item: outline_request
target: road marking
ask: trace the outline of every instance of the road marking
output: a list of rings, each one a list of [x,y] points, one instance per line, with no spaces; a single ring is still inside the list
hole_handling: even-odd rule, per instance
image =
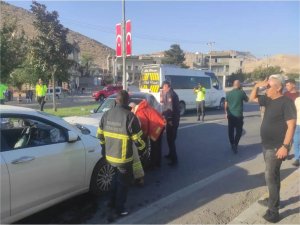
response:
[[[214,123],[223,121],[226,119],[217,119],[219,120],[213,120],[202,123],[204,122],[201,123],[198,123],[190,125],[179,127],[178,130],[184,129],[188,128],[202,125],[210,123]]]
[[[240,168],[237,163],[237,165],[232,166],[222,171],[216,173],[206,178],[186,187],[175,192],[153,203],[146,207],[141,209],[134,213],[128,216],[117,221],[116,222],[116,223],[121,224],[138,224],[145,221],[143,221],[143,220],[148,217],[152,216],[161,211],[166,207],[173,204],[180,199],[183,199],[192,193],[201,189],[217,180],[234,172],[238,170],[240,170]]]

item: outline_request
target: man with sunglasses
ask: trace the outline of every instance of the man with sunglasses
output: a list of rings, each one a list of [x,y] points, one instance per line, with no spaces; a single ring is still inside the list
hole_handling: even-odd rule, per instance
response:
[[[296,121],[296,109],[292,100],[282,94],[284,82],[283,78],[280,74],[270,75],[269,79],[257,83],[254,87],[250,95],[250,101],[259,103],[259,105],[265,107],[265,111],[260,131],[263,149],[263,153],[266,166],[265,173],[265,178],[269,193],[269,197],[267,200],[268,209],[263,217],[263,218],[269,222],[275,223],[279,221],[280,185],[280,169],[282,162],[287,156],[294,133]],[[267,88],[265,95],[259,96],[258,94],[258,89],[263,87]]]

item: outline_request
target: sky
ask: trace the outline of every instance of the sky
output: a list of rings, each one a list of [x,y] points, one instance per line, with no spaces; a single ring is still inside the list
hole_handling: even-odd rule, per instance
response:
[[[172,44],[179,44],[183,51],[207,53],[212,49],[218,51],[228,50],[249,51],[257,57],[262,58],[277,54],[285,54],[300,55],[300,1],[169,1],[134,1],[125,0],[126,20],[132,20],[132,50],[134,55],[151,53],[168,50]],[[48,11],[57,11],[61,22],[65,27],[94,39],[110,47],[115,49],[115,24],[122,22],[122,0],[113,0],[109,1],[38,1],[46,6]],[[31,1],[5,1],[11,4],[30,10]],[[210,42],[215,42],[212,46],[206,44]]]

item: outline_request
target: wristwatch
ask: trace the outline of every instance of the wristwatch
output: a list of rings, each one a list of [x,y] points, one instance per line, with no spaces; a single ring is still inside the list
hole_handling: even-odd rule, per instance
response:
[[[286,144],[281,145],[284,147],[289,151],[290,147],[290,145]]]

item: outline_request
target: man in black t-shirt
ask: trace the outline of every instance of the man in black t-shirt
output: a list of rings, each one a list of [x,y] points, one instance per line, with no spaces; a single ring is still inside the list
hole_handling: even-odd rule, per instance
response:
[[[296,109],[294,103],[287,97],[282,95],[283,83],[284,81],[281,75],[278,74],[269,76],[269,80],[265,80],[257,83],[252,90],[249,101],[258,102],[260,106],[265,106],[265,111],[260,131],[262,142],[264,159],[266,164],[265,177],[269,192],[268,205],[268,209],[263,218],[270,222],[274,223],[279,221],[280,186],[280,169],[282,161],[287,157],[290,146],[294,133],[296,122]],[[260,87],[264,87],[267,88],[266,95],[258,96],[257,92]]]

